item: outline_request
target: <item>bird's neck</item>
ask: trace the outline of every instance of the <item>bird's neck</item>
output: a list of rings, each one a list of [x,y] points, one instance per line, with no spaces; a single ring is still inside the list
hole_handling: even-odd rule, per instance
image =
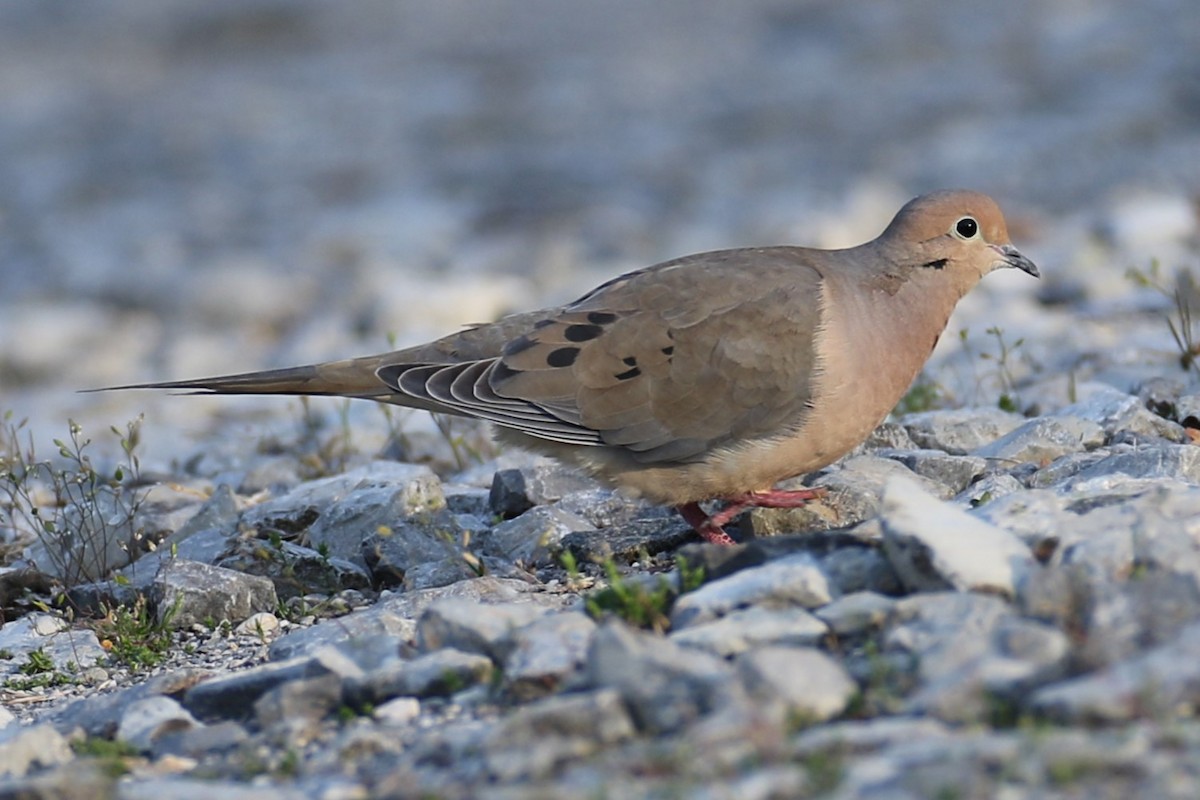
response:
[[[870,281],[856,286],[830,281],[826,340],[848,343],[824,365],[830,382],[859,382],[869,384],[868,413],[882,419],[898,401],[924,365],[945,328],[953,309],[963,293],[955,283],[942,276],[920,274]],[[872,381],[861,382],[862,375],[872,375]]]

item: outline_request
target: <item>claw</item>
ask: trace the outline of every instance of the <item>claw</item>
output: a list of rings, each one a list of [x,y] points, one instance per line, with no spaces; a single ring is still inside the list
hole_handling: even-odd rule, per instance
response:
[[[702,510],[697,502],[686,503],[675,507],[680,514],[706,542],[722,545],[731,545],[736,542],[724,531],[723,526],[732,520],[745,509],[751,507],[778,508],[800,508],[813,500],[824,496],[828,492],[824,487],[810,489],[790,490],[768,490],[744,493],[725,498],[729,505],[709,516]]]

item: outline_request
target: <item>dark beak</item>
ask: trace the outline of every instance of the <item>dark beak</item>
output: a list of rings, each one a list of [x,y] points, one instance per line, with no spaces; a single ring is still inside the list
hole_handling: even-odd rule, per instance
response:
[[[1036,278],[1040,278],[1040,273],[1036,265],[1029,259],[1023,255],[1013,245],[1005,245],[1001,246],[993,246],[1000,256],[1005,266],[1019,269]]]

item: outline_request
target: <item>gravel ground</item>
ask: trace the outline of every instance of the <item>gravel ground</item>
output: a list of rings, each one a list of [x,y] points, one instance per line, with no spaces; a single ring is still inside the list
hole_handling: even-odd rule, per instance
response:
[[[906,198],[935,187],[966,186],[997,195],[1013,222],[1016,237],[1067,299],[1131,301],[1125,270],[1157,258],[1169,269],[1195,258],[1195,190],[1200,183],[1200,15],[1185,2],[1159,2],[1133,10],[1118,3],[1035,2],[934,4],[656,3],[442,3],[427,9],[364,1],[351,9],[314,2],[143,3],[115,0],[73,8],[18,2],[0,8],[0,277],[0,375],[7,407],[32,418],[40,434],[60,436],[66,415],[104,428],[146,409],[158,459],[179,455],[191,435],[210,440],[212,416],[246,408],[277,415],[281,401],[181,401],[141,395],[75,396],[71,391],[96,385],[274,366],[386,349],[387,335],[412,343],[502,312],[566,298],[617,272],[701,249],[763,243],[850,244],[873,237]],[[994,325],[1062,350],[1061,334],[1079,329],[1080,303],[1057,315],[1013,300],[1036,291],[1016,276],[1004,276],[963,309],[959,325]],[[1170,344],[1159,327],[1153,343]]]
[[[17,723],[0,736],[6,755],[60,752],[4,780],[91,786],[62,749],[73,730],[133,743],[141,758],[120,796],[198,797],[208,779],[284,797],[489,796],[796,796],[990,796],[1197,796],[1196,635],[1196,432],[1200,393],[1167,326],[1174,302],[1126,275],[1155,265],[1169,293],[1179,270],[1200,268],[1200,12],[1188,0],[905,3],[506,0],[439,4],[104,0],[83,5],[18,2],[0,5],[0,400],[48,455],[72,418],[83,424],[103,465],[120,456],[106,429],[144,414],[141,471],[162,481],[147,513],[193,563],[257,577],[254,608],[217,608],[235,625],[252,612],[279,612],[277,629],[217,633],[200,617],[179,630],[177,658],[155,678],[106,664],[101,642],[59,641],[81,668],[85,650],[99,671],[44,699],[3,695]],[[615,273],[693,251],[753,244],[849,245],[874,237],[909,196],[955,185],[989,192],[1005,207],[1015,242],[1042,267],[1043,282],[996,274],[963,301],[923,380],[952,411],[902,414],[861,453],[814,479],[836,488],[830,517],[744,518],[741,529],[762,535],[834,527],[840,531],[753,545],[737,571],[698,550],[711,580],[671,610],[667,638],[592,619],[570,603],[605,574],[566,575],[536,542],[547,530],[582,557],[614,549],[641,573],[667,572],[683,532],[652,509],[629,506],[515,453],[495,454],[475,427],[443,433],[422,413],[387,417],[370,404],[251,398],[180,398],[148,393],[76,394],[80,388],[299,364],[423,341],[466,323],[569,298]],[[254,543],[264,541],[325,583],[289,594],[282,575],[254,568]],[[351,512],[394,526],[396,502],[413,518],[413,549],[401,553],[346,522]],[[83,694],[142,701],[153,722],[64,704]],[[18,656],[63,633],[51,623],[7,622]],[[513,508],[487,491],[504,468],[540,489]],[[275,693],[247,718],[244,685],[204,689],[201,669]],[[388,639],[388,658],[350,648],[335,623]],[[942,530],[978,530],[978,551],[964,565]],[[455,622],[453,603],[429,612],[439,590],[490,610]],[[477,570],[424,533],[451,524]],[[185,572],[157,588],[235,578]],[[923,492],[889,483],[900,468]]]

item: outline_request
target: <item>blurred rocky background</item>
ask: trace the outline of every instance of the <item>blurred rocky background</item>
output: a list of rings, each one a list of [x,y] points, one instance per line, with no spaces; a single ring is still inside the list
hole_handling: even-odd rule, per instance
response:
[[[1200,796],[1200,365],[1200,9],[1193,0],[955,2],[516,0],[415,2],[23,0],[0,3],[0,415],[0,650],[0,797],[473,798],[1004,798]],[[171,396],[163,392],[76,393],[78,389],[283,366],[382,351],[519,309],[566,301],[614,274],[693,251],[754,244],[852,245],[875,236],[908,197],[945,186],[985,190],[1002,202],[1016,244],[1043,269],[1041,282],[1011,271],[991,276],[964,300],[922,378],[863,448],[805,480],[828,494],[802,510],[748,512],[737,521],[738,549],[699,545],[674,514],[620,497],[566,468],[491,447],[480,428],[350,400]],[[145,414],[139,438],[125,424]]]
[[[214,436],[253,437],[299,411],[295,400],[179,399],[150,393],[74,394],[87,387],[279,366],[388,349],[512,310],[566,300],[611,274],[689,252],[749,244],[849,245],[874,236],[906,198],[929,189],[962,186],[995,194],[1010,217],[1014,238],[1044,269],[1041,287],[1016,275],[997,276],[965,303],[951,330],[999,325],[1045,370],[1071,370],[1083,351],[1138,343],[1170,353],[1174,346],[1161,321],[1132,325],[1123,315],[1164,301],[1127,281],[1125,271],[1159,259],[1166,273],[1196,261],[1200,147],[1200,12],[1187,0],[1140,3],[1017,0],[1009,3],[680,2],[526,0],[440,3],[241,0],[196,3],[104,0],[89,3],[13,2],[0,8],[0,406],[29,421],[38,438],[62,434],[67,416],[101,430],[146,412],[147,458],[167,463]],[[347,413],[368,428],[380,414],[357,405]],[[942,343],[941,358],[957,353],[958,340]]]

